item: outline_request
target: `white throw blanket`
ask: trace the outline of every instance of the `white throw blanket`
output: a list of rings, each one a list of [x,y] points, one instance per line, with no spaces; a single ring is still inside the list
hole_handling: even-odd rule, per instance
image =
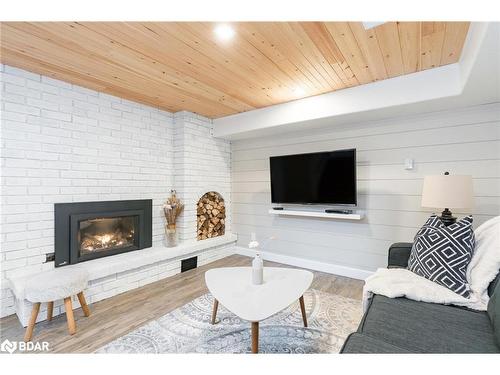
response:
[[[376,293],[390,298],[403,297],[414,300],[433,303],[458,305],[477,310],[486,310],[489,299],[487,291],[488,285],[496,276],[500,267],[500,215],[480,225],[475,232],[476,247],[470,263],[468,267],[466,276],[470,286],[470,298],[465,298],[438,284],[416,274],[406,269],[379,269],[372,275],[366,279],[363,294],[363,309],[367,308],[369,299]]]

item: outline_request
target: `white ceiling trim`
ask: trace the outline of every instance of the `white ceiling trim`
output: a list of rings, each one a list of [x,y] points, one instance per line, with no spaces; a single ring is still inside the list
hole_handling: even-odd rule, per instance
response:
[[[228,116],[213,120],[214,128],[214,136],[229,139],[239,139],[274,134],[294,129],[309,127],[330,126],[346,118],[351,122],[358,120],[369,120],[372,112],[375,118],[380,118],[385,110],[391,116],[412,112],[410,106],[421,111],[423,107],[436,110],[448,108],[455,103],[461,103],[462,107],[464,101],[450,101],[450,98],[462,97],[466,86],[477,62],[492,49],[496,51],[497,47],[494,46],[495,37],[487,37],[488,33],[498,34],[498,24],[488,28],[488,23],[472,23],[461,58],[458,63],[342,90]],[[486,69],[494,69],[495,63],[487,62]],[[442,99],[447,99],[441,109],[438,104]],[[486,70],[484,60],[480,70]],[[490,77],[498,72],[490,72]],[[425,103],[435,103],[430,107]],[[483,76],[489,72],[481,72]],[[482,95],[486,98],[492,95]],[[401,108],[401,114],[396,110]],[[491,53],[487,59],[491,60]]]

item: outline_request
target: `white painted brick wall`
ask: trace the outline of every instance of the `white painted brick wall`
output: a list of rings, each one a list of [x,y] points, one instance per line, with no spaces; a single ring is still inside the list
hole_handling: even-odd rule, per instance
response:
[[[226,233],[231,231],[231,208],[230,204],[231,184],[230,176],[231,170],[231,150],[229,141],[221,139],[213,138],[211,134],[212,126],[211,120],[199,115],[184,111],[174,114],[174,168],[175,172],[174,183],[180,197],[185,203],[185,209],[179,220],[180,236],[182,240],[196,239],[196,204],[203,194],[209,191],[216,191],[222,195],[226,204]]]
[[[163,242],[164,226],[162,205],[174,184],[181,198],[186,201],[186,210],[180,223],[182,240],[195,238],[196,215],[194,205],[204,189],[218,189],[230,207],[230,142],[211,138],[211,120],[185,111],[174,115],[167,112],[12,67],[0,65],[1,103],[1,187],[0,271],[1,294],[0,317],[14,313],[14,300],[6,282],[7,276],[34,272],[53,267],[53,263],[45,263],[45,254],[53,252],[54,232],[54,203],[65,202],[153,198],[153,246]],[[98,300],[154,280],[160,275],[168,276],[170,269],[145,277],[143,271],[136,281],[130,274],[125,281],[118,282],[111,291],[104,287],[91,301]],[[226,232],[230,227],[230,210]]]

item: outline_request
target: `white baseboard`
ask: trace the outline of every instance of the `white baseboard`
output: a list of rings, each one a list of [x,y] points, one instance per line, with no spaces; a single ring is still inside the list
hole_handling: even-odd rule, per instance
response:
[[[366,270],[328,263],[296,257],[290,256],[264,251],[260,251],[261,256],[266,260],[299,267],[347,277],[361,280],[365,280],[369,276],[373,274],[373,271]],[[241,246],[235,246],[234,250],[236,254],[253,257],[255,255],[255,251]]]

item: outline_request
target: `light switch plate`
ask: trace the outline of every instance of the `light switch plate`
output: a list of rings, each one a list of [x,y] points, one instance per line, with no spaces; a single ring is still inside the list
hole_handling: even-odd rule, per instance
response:
[[[404,162],[404,166],[405,170],[413,170],[414,168],[414,160],[410,158],[406,158]]]

